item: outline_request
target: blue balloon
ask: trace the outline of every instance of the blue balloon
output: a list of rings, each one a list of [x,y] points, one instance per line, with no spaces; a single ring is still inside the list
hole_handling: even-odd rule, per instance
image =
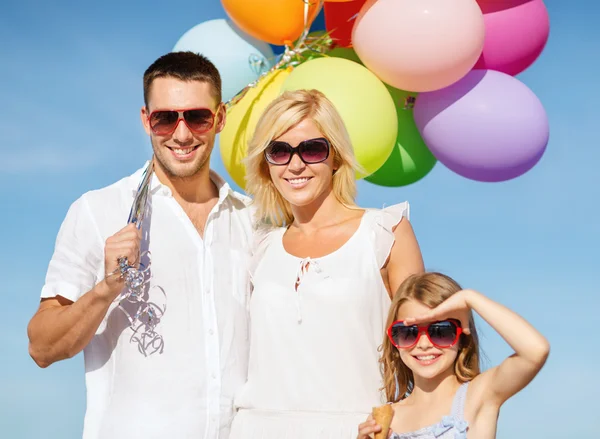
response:
[[[321,31],[326,30],[325,17],[324,8],[322,8],[320,12],[315,19],[311,26],[311,32],[314,31]]]
[[[187,31],[179,40],[173,48],[173,52],[180,51],[190,51],[204,55],[213,62],[221,74],[223,101],[227,101],[233,97],[246,86],[257,79],[261,74],[269,70],[274,63],[275,57],[273,51],[268,43],[256,39],[246,34],[228,19],[214,19],[199,24]]]

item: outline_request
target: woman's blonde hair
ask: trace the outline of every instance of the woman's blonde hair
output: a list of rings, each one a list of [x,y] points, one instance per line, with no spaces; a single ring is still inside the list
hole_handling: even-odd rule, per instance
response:
[[[386,329],[397,320],[398,311],[403,304],[409,300],[413,300],[432,308],[438,305],[451,296],[462,289],[459,284],[449,277],[440,273],[431,272],[410,276],[402,283],[395,295],[390,308],[387,320]],[[406,397],[414,388],[414,377],[412,372],[402,361],[398,350],[391,342],[386,334],[381,348],[382,354],[380,361],[383,370],[384,382],[384,388],[388,401],[396,402]],[[478,336],[471,311],[469,311],[469,323],[470,335],[462,334],[459,343],[458,355],[454,365],[454,372],[460,383],[470,381],[480,373],[480,356]]]
[[[323,135],[330,143],[334,161],[333,192],[336,198],[344,205],[355,206],[356,188],[355,176],[360,169],[356,161],[348,132],[340,115],[331,102],[324,94],[316,90],[298,90],[285,92],[268,105],[259,119],[253,136],[249,144],[246,162],[246,192],[252,196],[257,207],[257,217],[259,222],[265,222],[277,226],[290,225],[294,219],[290,205],[277,190],[271,179],[268,165],[263,153],[272,140],[276,139],[306,119],[312,120]]]

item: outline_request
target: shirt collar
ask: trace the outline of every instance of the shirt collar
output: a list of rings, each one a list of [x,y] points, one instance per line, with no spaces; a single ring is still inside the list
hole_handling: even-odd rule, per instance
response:
[[[247,206],[249,206],[251,202],[250,198],[233,190],[230,186],[218,173],[211,169],[209,173],[210,179],[214,183],[218,190],[219,196],[218,205],[223,202],[229,197],[239,200]],[[156,194],[169,196],[172,194],[170,188],[160,182],[156,174],[153,174],[150,183],[150,195],[154,195]],[[132,196],[135,197],[145,169],[146,169],[150,161],[146,161],[143,167],[137,170],[131,177],[131,183]]]
[[[135,196],[141,182],[144,171],[148,167],[149,161],[146,161],[144,165],[129,177],[130,183],[130,188],[133,196]],[[154,173],[151,177],[150,186],[150,194],[153,195],[163,186],[158,179]]]

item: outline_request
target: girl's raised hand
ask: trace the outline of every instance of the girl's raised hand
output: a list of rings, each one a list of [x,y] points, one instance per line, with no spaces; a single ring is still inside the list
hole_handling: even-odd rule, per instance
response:
[[[463,333],[467,335],[470,334],[469,321],[469,315],[467,312],[470,308],[468,301],[470,290],[461,290],[450,297],[439,305],[428,312],[418,316],[413,316],[405,318],[404,321],[405,325],[417,325],[426,322],[432,322],[444,320],[453,317],[458,318],[461,322]]]

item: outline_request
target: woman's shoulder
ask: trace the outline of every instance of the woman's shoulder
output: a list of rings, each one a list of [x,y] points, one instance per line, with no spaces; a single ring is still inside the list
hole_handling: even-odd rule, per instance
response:
[[[376,219],[378,224],[390,230],[391,230],[404,218],[409,219],[410,213],[410,205],[408,201],[404,201],[393,205],[380,208],[365,208],[366,213],[372,216]]]
[[[249,272],[252,279],[258,266],[267,253],[271,243],[274,242],[273,237],[281,233],[285,229],[282,227],[278,227],[267,224],[262,223],[254,225],[254,236],[253,243],[251,247],[251,256],[249,270]]]
[[[274,226],[268,223],[264,222],[254,224],[254,235],[253,254],[260,248],[268,245],[273,236],[277,234],[281,234],[285,229],[285,227]]]
[[[396,228],[404,219],[409,220],[410,208],[410,204],[406,201],[401,203],[396,204],[382,208],[367,208],[365,213],[369,231],[370,240],[376,255],[377,263],[380,268],[384,266],[389,256],[396,237],[394,232]]]

